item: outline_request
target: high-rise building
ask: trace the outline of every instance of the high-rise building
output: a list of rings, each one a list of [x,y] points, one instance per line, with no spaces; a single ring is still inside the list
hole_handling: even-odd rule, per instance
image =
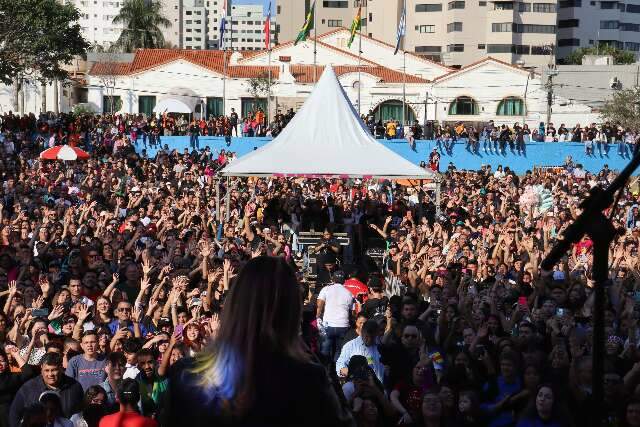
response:
[[[265,39],[264,28],[266,17],[263,12],[263,8],[262,4],[249,4],[245,5],[231,5],[230,15],[227,19],[225,35],[225,42],[227,47],[236,50],[262,50],[265,46]],[[272,28],[271,34],[272,44],[276,43],[276,33],[275,20],[272,15],[272,20],[271,24]]]
[[[162,0],[163,14],[172,22],[172,27],[164,31],[166,41],[173,46],[183,49],[220,49],[220,23],[224,5],[224,0]],[[237,50],[257,50],[264,47],[264,23],[265,19],[263,7],[261,3],[243,5],[234,5],[232,0],[227,0],[225,36],[226,48]],[[276,42],[275,14],[272,18],[272,43]]]
[[[118,14],[123,4],[123,0],[62,0],[66,4],[73,4],[78,8],[80,15],[79,25],[81,26],[83,36],[87,41],[93,45],[107,48],[118,39],[123,28],[122,24],[115,25],[111,22]]]
[[[406,0],[407,15],[406,24],[406,33],[401,49],[443,62],[449,66],[465,66],[489,55],[509,63],[521,63],[532,66],[548,63],[556,41],[557,0],[497,1],[475,0]],[[359,6],[363,7],[363,34],[390,44],[396,44],[396,31],[404,0],[356,0],[344,1],[316,0],[316,20],[319,34],[337,27],[349,27]],[[277,7],[278,35],[280,43],[295,39],[311,5],[312,0],[279,0]]]
[[[608,1],[572,0],[559,0],[558,5],[558,58],[563,58],[573,51],[580,47],[594,47],[598,45],[608,45],[638,53],[640,49],[640,2],[633,3],[629,2]]]

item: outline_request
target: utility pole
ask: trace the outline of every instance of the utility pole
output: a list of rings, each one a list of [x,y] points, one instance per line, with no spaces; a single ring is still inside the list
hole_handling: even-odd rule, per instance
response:
[[[546,126],[547,130],[551,121],[552,106],[553,98],[553,78],[558,75],[558,72],[555,65],[555,60],[553,44],[552,46],[548,46],[550,55],[549,59],[548,72],[548,76],[546,85],[547,93],[547,109]]]

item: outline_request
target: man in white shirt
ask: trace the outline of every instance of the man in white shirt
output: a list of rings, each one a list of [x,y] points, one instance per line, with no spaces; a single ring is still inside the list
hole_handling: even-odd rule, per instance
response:
[[[354,305],[354,298],[350,291],[344,287],[344,273],[341,271],[335,271],[332,275],[333,285],[325,286],[320,292],[317,301],[317,316],[318,328],[325,328],[326,336],[321,346],[321,353],[331,361],[335,360],[337,348],[342,341],[349,328],[349,317]]]

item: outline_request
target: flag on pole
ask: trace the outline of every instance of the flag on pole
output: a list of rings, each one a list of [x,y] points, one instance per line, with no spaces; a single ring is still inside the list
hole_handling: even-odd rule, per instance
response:
[[[227,2],[227,0],[223,0],[222,9],[220,19],[220,27],[219,44],[219,48],[222,50],[226,49],[225,48],[225,43],[224,39],[226,24]]]
[[[399,50],[402,38],[405,36],[406,32],[406,0],[405,0],[403,4],[403,8],[398,27],[397,32],[397,40],[394,55],[397,54],[398,50]]]
[[[268,12],[267,17],[265,21],[264,32],[263,30],[265,37],[265,48],[266,50],[270,50],[271,22],[271,2],[270,0],[268,7]]]
[[[315,0],[306,18],[305,22],[298,35],[294,43],[294,46],[300,42],[306,40],[310,33],[310,30],[313,29],[314,24],[314,20],[315,8],[316,3]]]
[[[348,47],[350,48],[352,43],[361,27],[361,5],[358,10],[357,14],[352,23],[351,28],[351,33],[350,38],[348,43]]]

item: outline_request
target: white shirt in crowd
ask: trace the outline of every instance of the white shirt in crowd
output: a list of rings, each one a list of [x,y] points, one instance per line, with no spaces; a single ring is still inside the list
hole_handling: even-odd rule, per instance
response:
[[[336,283],[332,285],[323,287],[317,299],[325,302],[323,317],[323,323],[329,327],[349,327],[349,314],[353,304],[353,295],[341,284]]]
[[[137,379],[138,376],[140,372],[136,365],[131,365],[127,363],[126,366],[125,372],[123,376],[123,379]]]

